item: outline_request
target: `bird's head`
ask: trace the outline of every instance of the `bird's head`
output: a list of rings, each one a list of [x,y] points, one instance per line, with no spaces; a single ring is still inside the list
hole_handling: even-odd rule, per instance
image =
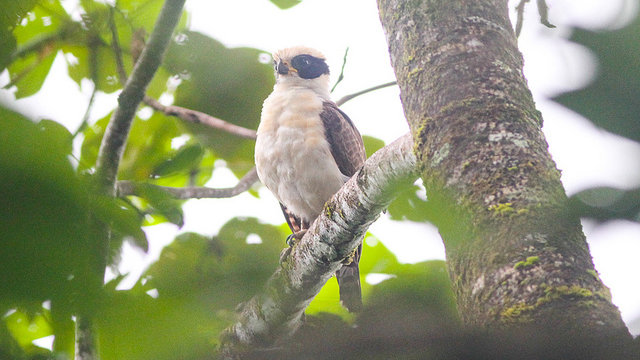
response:
[[[329,81],[329,68],[323,54],[316,50],[311,48],[300,46],[293,47],[279,50],[273,54],[274,66],[277,84],[285,84],[308,87],[323,94],[328,93]]]

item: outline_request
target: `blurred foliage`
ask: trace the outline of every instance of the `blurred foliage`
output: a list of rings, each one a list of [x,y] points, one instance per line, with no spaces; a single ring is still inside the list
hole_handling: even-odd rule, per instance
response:
[[[175,93],[175,104],[191,109],[198,110],[241,126],[256,129],[259,122],[263,101],[273,89],[274,78],[269,55],[260,50],[248,48],[228,48],[217,41],[199,33],[186,31],[177,36],[177,41],[172,44],[167,53],[164,64],[172,73],[179,74],[181,82]],[[196,137],[200,142],[213,150],[216,156],[224,158],[228,167],[238,175],[242,175],[253,167],[254,140],[238,138],[200,124],[184,124]]]
[[[0,252],[0,275],[9,281],[0,281],[0,359],[42,359],[57,356],[73,357],[75,336],[74,315],[86,313],[96,314],[102,359],[202,359],[215,352],[219,333],[233,321],[235,308],[258,292],[276,268],[288,227],[267,225],[254,218],[232,218],[213,237],[186,232],[177,237],[129,290],[118,289],[126,275],[117,271],[119,253],[125,240],[145,252],[150,244],[142,227],[167,222],[180,226],[184,225],[183,202],[152,185],[180,187],[205,185],[216,166],[226,166],[240,177],[253,166],[253,142],[199,125],[185,123],[142,106],[133,122],[117,178],[135,182],[136,195],[118,199],[96,195],[93,176],[101,142],[113,111],[99,119],[90,119],[79,131],[80,142],[61,124],[48,118],[37,123],[0,106],[0,198],[4,201],[0,211],[0,227],[3,231]],[[19,99],[39,92],[55,60],[64,61],[70,78],[81,87],[91,83],[94,91],[112,93],[122,89],[117,63],[122,60],[124,73],[130,74],[145,38],[151,32],[164,0],[80,0],[77,4],[55,0],[0,0],[0,70],[8,70],[9,84],[2,84]],[[229,48],[214,39],[187,29],[188,17],[184,13],[164,61],[146,92],[151,97],[173,99],[173,104],[199,110],[241,126],[257,128],[263,100],[270,93],[274,80],[269,55],[256,48]],[[332,278],[307,310],[311,325],[326,329],[336,324],[346,328],[383,309],[413,309],[433,320],[446,318],[456,323],[452,297],[443,263],[401,264],[383,244],[369,234],[365,241],[361,272],[366,313],[357,319],[339,305],[337,283]],[[111,232],[109,264],[117,275],[101,289],[91,280],[102,244],[95,221],[109,225]],[[412,195],[400,200],[410,206],[393,206],[392,216],[411,219],[420,201],[415,188]],[[385,145],[381,140],[364,136],[368,156]],[[33,341],[54,335],[53,352],[36,345]],[[275,5],[284,9],[299,4],[300,0],[272,0]],[[213,218],[225,209],[211,209]]]
[[[62,329],[72,313],[95,310],[100,301],[102,290],[91,285],[88,275],[94,271],[92,250],[97,239],[90,222],[89,214],[93,214],[99,220],[110,223],[121,238],[130,238],[146,244],[146,239],[140,227],[141,219],[137,211],[130,211],[120,199],[96,196],[90,179],[77,175],[69,159],[72,136],[65,128],[52,121],[44,120],[36,124],[14,112],[0,108],[2,127],[0,134],[0,181],[4,185],[0,190],[3,205],[0,209],[0,227],[3,231],[0,255],[0,273],[5,281],[0,281],[0,313],[5,314],[2,326],[6,327],[0,334],[12,334],[16,345],[0,350],[16,358],[29,356],[34,350],[30,340],[51,334],[51,329]],[[51,317],[42,305],[48,301],[52,308]],[[0,344],[13,343],[5,338],[0,340]]]
[[[281,9],[287,9],[292,7],[302,2],[302,0],[269,0]]]
[[[622,219],[640,222],[640,189],[624,190],[607,187],[599,187],[582,191],[571,197],[569,201],[570,207],[577,215],[594,219],[600,221]]]
[[[636,141],[640,141],[640,101],[640,41],[640,17],[636,17],[632,23],[622,29],[614,31],[591,31],[583,29],[575,29],[570,40],[588,48],[596,55],[598,62],[596,77],[587,87],[557,96],[554,100],[567,107],[576,111],[587,118],[595,124],[609,131]]]
[[[570,40],[586,47],[594,53],[599,62],[595,79],[584,88],[557,96],[554,100],[586,117],[596,125],[608,131],[635,141],[640,141],[640,69],[640,17],[636,17],[633,22],[621,29],[612,31],[593,31],[582,29],[575,29]],[[572,211],[580,216],[592,218],[601,221],[620,219],[640,221],[640,188],[627,190],[602,187],[585,190],[571,197],[570,204]]]

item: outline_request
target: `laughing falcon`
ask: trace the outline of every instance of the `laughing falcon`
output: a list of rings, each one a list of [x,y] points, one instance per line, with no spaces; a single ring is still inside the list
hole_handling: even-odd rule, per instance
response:
[[[362,137],[349,118],[330,98],[329,85],[329,69],[324,56],[316,50],[305,47],[292,47],[273,53],[276,81],[273,91],[264,102],[255,149],[255,161],[258,175],[261,181],[278,199],[294,237],[299,238],[321,212],[324,205],[363,164],[366,158]],[[341,303],[350,311],[358,311],[362,306],[358,264],[362,248],[360,244],[350,264],[345,264],[336,273],[340,290]]]

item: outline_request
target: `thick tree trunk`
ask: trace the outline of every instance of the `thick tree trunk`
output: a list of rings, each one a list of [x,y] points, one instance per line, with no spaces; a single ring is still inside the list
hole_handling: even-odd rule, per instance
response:
[[[466,325],[498,327],[526,324],[550,326],[569,334],[587,332],[595,336],[617,334],[628,337],[628,332],[616,307],[611,303],[609,292],[596,274],[579,219],[569,216],[565,208],[566,196],[560,180],[560,174],[550,156],[541,129],[541,115],[536,109],[522,73],[523,63],[509,19],[506,0],[378,0],[380,15],[385,30],[406,116],[414,138],[416,155],[429,200],[443,215],[434,219],[444,239],[449,269],[461,317]]]

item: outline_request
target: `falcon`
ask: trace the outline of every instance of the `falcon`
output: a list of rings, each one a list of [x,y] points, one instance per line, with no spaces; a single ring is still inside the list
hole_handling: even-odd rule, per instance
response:
[[[315,49],[300,46],[279,50],[273,54],[276,81],[273,91],[264,102],[255,148],[255,162],[258,175],[263,184],[272,192],[279,202],[288,224],[293,233],[291,237],[300,240],[312,222],[322,211],[324,205],[363,164],[366,158],[362,137],[348,116],[330,99],[329,82],[329,68],[323,55]],[[340,301],[350,311],[359,311],[362,306],[360,281],[358,265],[362,249],[361,243],[350,261],[346,261],[336,274],[340,290]]]

